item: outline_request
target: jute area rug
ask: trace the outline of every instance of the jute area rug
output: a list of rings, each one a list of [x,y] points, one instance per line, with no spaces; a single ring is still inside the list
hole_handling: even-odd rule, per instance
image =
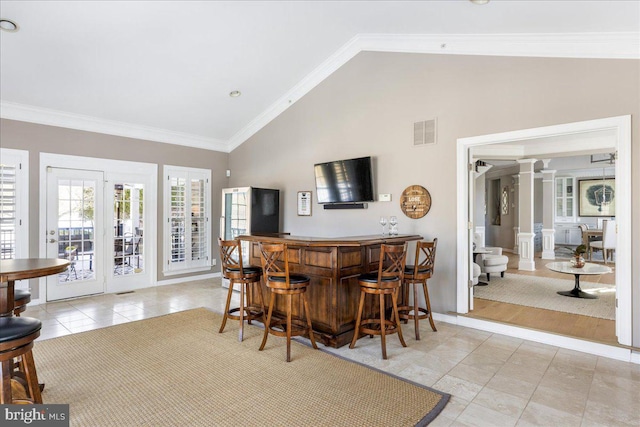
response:
[[[585,299],[575,298],[558,295],[556,291],[568,291],[574,288],[574,280],[566,280],[506,273],[504,278],[498,277],[492,278],[488,286],[474,287],[474,297],[490,300],[575,314],[611,320],[615,320],[615,285],[598,284],[581,281],[580,286],[583,291],[597,295],[599,299]]]
[[[258,351],[263,331],[259,326],[246,326],[244,342],[238,342],[238,322],[230,320],[223,334],[217,333],[223,316],[202,308],[37,342],[34,351],[40,381],[47,383],[42,397],[45,403],[70,403],[71,426],[325,426],[407,426],[428,424],[446,405],[449,395],[403,380],[296,342],[292,342],[292,362],[285,362],[286,345],[283,338],[270,336],[264,351]]]

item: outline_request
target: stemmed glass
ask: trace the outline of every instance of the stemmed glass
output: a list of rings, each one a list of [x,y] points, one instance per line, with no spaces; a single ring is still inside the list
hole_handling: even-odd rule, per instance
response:
[[[387,218],[385,217],[380,217],[380,218],[379,222],[382,227],[382,235],[386,234],[385,233],[385,227],[387,224]]]
[[[397,228],[396,228],[398,223],[397,221],[397,217],[395,216],[391,216],[389,219],[390,229],[389,234],[392,235],[397,235]]]

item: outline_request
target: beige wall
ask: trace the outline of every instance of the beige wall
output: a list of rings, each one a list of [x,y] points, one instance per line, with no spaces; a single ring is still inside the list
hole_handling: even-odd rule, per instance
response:
[[[40,202],[39,197],[40,165],[39,160],[41,152],[109,159],[135,161],[154,163],[158,165],[158,204],[158,256],[157,260],[158,270],[158,280],[164,279],[162,272],[162,252],[161,247],[163,239],[162,221],[163,191],[161,176],[163,165],[183,166],[212,169],[211,191],[214,196],[212,200],[212,254],[217,258],[218,217],[221,208],[220,199],[221,189],[226,186],[227,180],[225,173],[227,168],[228,154],[167,144],[68,129],[3,119],[0,123],[0,138],[2,147],[29,151],[30,174],[29,179],[29,192],[30,256],[35,257],[39,256],[39,222]],[[31,286],[35,298],[39,296],[38,280],[31,280]],[[219,267],[214,267],[213,271],[219,271]]]
[[[439,238],[436,272],[430,287],[433,311],[444,313],[456,310],[456,142],[458,138],[631,114],[635,130],[640,108],[640,60],[606,60],[405,54],[367,52],[358,55],[246,142],[230,154],[231,185],[261,185],[282,189],[284,230],[293,234],[322,236],[372,234],[380,232],[379,216],[398,215],[400,233],[418,233],[428,239]],[[313,170],[313,163],[367,155],[374,155],[377,193],[392,193],[392,202],[371,202],[366,210],[324,210],[316,203]],[[404,217],[397,203],[404,187],[421,184],[431,192],[433,208],[425,218],[415,220]],[[438,145],[416,148],[412,146],[413,122],[438,118]],[[633,262],[634,325],[640,325],[640,226],[633,227]],[[633,224],[640,224],[640,153],[638,133],[633,132]],[[301,190],[314,190],[313,216],[299,218],[296,213],[296,193]],[[633,331],[635,345],[640,345],[640,327]]]

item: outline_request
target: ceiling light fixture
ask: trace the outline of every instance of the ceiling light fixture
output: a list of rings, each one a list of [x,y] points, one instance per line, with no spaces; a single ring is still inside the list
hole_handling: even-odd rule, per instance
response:
[[[10,32],[14,32],[18,31],[19,28],[17,24],[13,21],[6,19],[0,19],[0,29]]]
[[[237,90],[235,90],[229,93],[230,98],[231,97],[239,97],[241,94],[241,92]]]
[[[486,4],[491,0],[470,0],[470,2],[471,2],[478,5],[482,5]]]

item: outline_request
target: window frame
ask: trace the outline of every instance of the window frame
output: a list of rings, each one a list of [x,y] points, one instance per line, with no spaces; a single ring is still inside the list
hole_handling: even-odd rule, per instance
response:
[[[3,164],[16,165],[16,171],[15,184],[16,188],[15,213],[16,227],[14,252],[12,258],[29,258],[29,193],[29,152],[25,150],[21,150],[5,148],[0,148],[0,157]]]
[[[206,169],[165,165],[163,169],[164,182],[163,195],[163,263],[162,272],[165,276],[206,271],[210,271],[212,267],[212,254],[211,213],[212,204],[211,189],[211,169]],[[172,261],[172,239],[174,235],[172,231],[171,217],[172,207],[171,201],[172,179],[185,179],[184,218],[190,218],[193,206],[191,182],[195,179],[204,181],[204,216],[204,232],[200,231],[200,236],[205,236],[204,253],[201,259],[193,259],[191,252],[193,232],[189,232],[193,224],[184,227],[185,232],[179,236],[185,238],[185,261]]]

